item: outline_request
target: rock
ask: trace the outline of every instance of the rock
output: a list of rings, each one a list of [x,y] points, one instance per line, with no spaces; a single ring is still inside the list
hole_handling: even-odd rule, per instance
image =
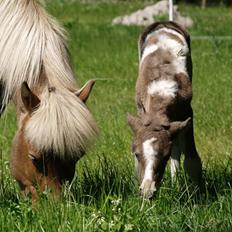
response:
[[[155,17],[159,16],[168,15],[169,11],[169,5],[168,0],[162,0],[153,5],[148,6],[141,10],[141,9],[132,13],[128,15],[123,16],[119,16],[113,19],[112,23],[113,25],[120,24],[130,26],[130,25],[147,26],[155,22]],[[174,20],[185,28],[190,27],[193,25],[193,21],[190,17],[186,17],[182,16],[181,15],[178,11],[178,8],[175,4],[173,11],[174,16]]]

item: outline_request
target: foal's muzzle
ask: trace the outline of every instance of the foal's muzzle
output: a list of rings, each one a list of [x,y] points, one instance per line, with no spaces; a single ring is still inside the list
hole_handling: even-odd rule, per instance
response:
[[[140,192],[143,197],[147,199],[151,199],[153,198],[156,191],[157,191],[156,186],[156,185],[155,181],[150,180],[146,180],[141,184],[140,188]]]

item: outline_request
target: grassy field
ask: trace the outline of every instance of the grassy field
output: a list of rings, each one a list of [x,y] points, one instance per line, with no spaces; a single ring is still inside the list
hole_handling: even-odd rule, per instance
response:
[[[29,199],[23,199],[20,195],[18,186],[11,176],[9,171],[10,149],[11,143],[16,127],[15,115],[13,106],[9,106],[0,122],[0,231],[4,232],[21,231],[119,231],[172,231],[232,231],[232,147],[231,143],[232,137],[232,40],[219,40],[215,36],[232,36],[232,9],[220,8],[209,8],[205,10],[192,6],[180,5],[181,12],[192,17],[195,24],[189,31],[192,37],[193,79],[193,100],[195,132],[197,147],[202,159],[205,184],[205,191],[200,193],[195,190],[182,172],[176,185],[172,187],[169,166],[166,171],[162,186],[159,191],[156,198],[152,201],[143,200],[139,195],[138,188],[133,168],[133,157],[130,150],[131,146],[131,133],[126,121],[127,112],[136,113],[134,99],[138,65],[137,44],[137,39],[143,28],[137,27],[111,26],[111,21],[115,16],[131,12],[145,5],[142,1],[121,1],[117,4],[109,1],[90,1],[50,0],[46,9],[63,24],[69,33],[69,45],[73,64],[79,83],[83,84],[87,79],[96,78],[97,82],[88,104],[99,125],[101,132],[100,138],[92,149],[78,164],[75,178],[71,186],[67,186],[64,191],[64,199],[56,202],[48,199],[48,192],[41,193],[41,200],[33,210]],[[212,36],[209,40],[199,40],[197,36]]]

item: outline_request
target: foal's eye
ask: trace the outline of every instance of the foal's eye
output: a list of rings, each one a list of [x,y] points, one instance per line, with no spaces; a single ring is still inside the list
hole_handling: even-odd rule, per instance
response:
[[[136,152],[134,154],[137,159],[139,160],[140,158],[140,154]]]

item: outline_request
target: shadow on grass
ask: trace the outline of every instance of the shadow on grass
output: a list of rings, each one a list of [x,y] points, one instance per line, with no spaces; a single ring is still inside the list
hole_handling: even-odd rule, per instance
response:
[[[110,160],[103,156],[104,157],[99,157],[98,164],[94,170],[87,167],[87,164],[83,169],[83,173],[82,177],[77,176],[71,188],[71,193],[74,201],[81,203],[97,203],[100,199],[104,199],[110,196],[119,196],[123,199],[127,199],[129,197],[138,197],[138,185],[131,167],[128,163],[124,163],[122,167],[117,165],[117,163]],[[157,198],[170,197],[170,196],[178,200],[181,204],[185,204],[189,202],[195,204],[207,204],[218,200],[218,197],[226,194],[232,191],[231,187],[232,183],[232,163],[230,159],[223,165],[219,163],[212,165],[203,172],[203,179],[200,187],[196,187],[196,185],[192,184],[188,177],[182,175],[180,176],[178,185],[173,185],[170,178],[166,173],[162,184],[156,196],[152,201],[156,201]]]
[[[221,164],[220,162],[212,164],[203,171],[203,175],[202,180],[200,186],[197,186],[191,182],[187,175],[181,175],[177,184],[173,186],[169,177],[165,182],[165,186],[172,186],[169,190],[168,188],[169,195],[173,195],[174,199],[178,199],[181,204],[191,203],[196,204],[208,204],[217,201],[221,196],[232,195],[232,159],[228,159],[228,160]]]
[[[123,199],[134,198],[138,198],[138,184],[135,177],[131,163],[127,160],[123,164],[114,160],[110,160],[103,155],[94,163],[94,167],[89,167],[87,161],[83,166],[81,172],[77,174],[70,186],[66,186],[64,190],[64,199],[68,199],[77,203],[86,204],[100,204],[109,197],[114,197]],[[195,203],[206,204],[217,201],[220,196],[224,196],[232,193],[231,184],[232,186],[232,161],[230,159],[223,164],[219,163],[211,164],[210,167],[207,167],[203,174],[203,179],[201,189],[192,184],[188,177],[180,174],[178,184],[172,185],[170,176],[166,171],[161,187],[152,202],[154,202],[158,199],[175,199],[181,204]],[[13,178],[8,176],[8,178],[2,178],[0,182],[0,206],[8,207],[13,203],[18,204],[21,198],[19,192],[19,188],[16,187],[9,178]]]
[[[9,169],[9,162],[4,160],[3,159],[2,153],[0,149],[0,207],[5,207],[9,205],[13,202],[14,203],[18,203],[19,201],[17,190],[18,191],[13,182],[13,178],[10,174]]]
[[[206,170],[204,175],[205,183],[205,190],[206,194],[207,194],[213,198],[217,198],[219,195],[223,195],[227,190],[231,191],[232,181],[232,159],[228,159],[223,166],[220,162],[213,165]]]
[[[0,206],[1,208],[5,207],[9,208],[12,204],[18,204],[19,202],[19,196],[16,187],[14,190],[11,183],[9,185],[9,178],[3,179],[1,177],[0,184]],[[8,187],[11,186],[10,188]]]
[[[134,174],[131,170],[130,163],[126,161],[122,168],[115,160],[114,162],[108,159],[104,156],[99,157],[95,168],[89,168],[85,162],[82,172],[82,175],[76,177],[71,187],[70,191],[75,201],[85,203],[93,201],[92,200],[97,201],[108,196],[119,196],[125,199],[130,195],[135,194],[137,185],[135,179]]]

